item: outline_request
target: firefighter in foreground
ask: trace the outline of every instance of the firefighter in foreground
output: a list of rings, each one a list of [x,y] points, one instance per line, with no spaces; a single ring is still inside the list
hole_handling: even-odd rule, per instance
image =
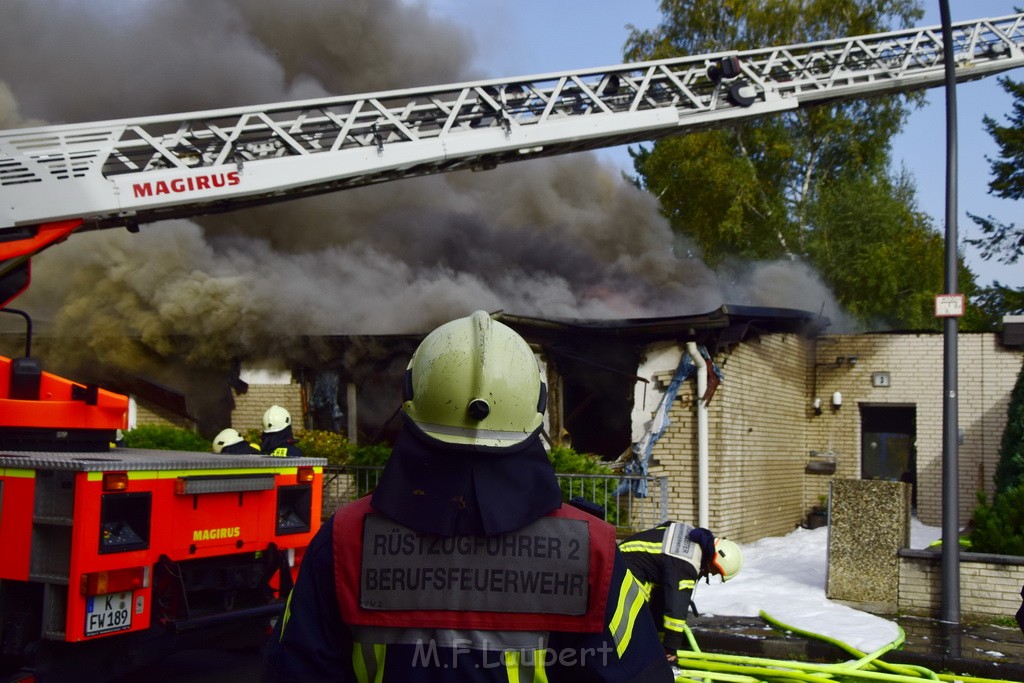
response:
[[[292,429],[292,423],[290,414],[284,407],[273,405],[265,411],[263,418],[263,428],[259,450],[266,456],[281,457],[303,457],[303,451],[296,445]]]
[[[534,355],[525,341],[509,328],[479,311],[436,328],[418,347],[407,369],[403,389],[403,425],[375,492],[340,509],[318,532],[305,554],[298,579],[267,647],[264,681],[312,681],[671,681],[673,677],[639,587],[616,548],[613,526],[562,502],[558,483],[539,436],[547,394]]]
[[[637,533],[623,541],[619,547],[631,572],[642,585],[655,621],[660,619],[664,634],[663,641],[666,658],[673,663],[676,659],[676,652],[686,647],[686,618],[691,607],[692,595],[697,582],[702,578],[709,582],[709,575],[719,575],[724,582],[736,576],[743,564],[743,557],[738,545],[727,539],[715,537],[709,530],[683,523],[667,522],[658,527]]]

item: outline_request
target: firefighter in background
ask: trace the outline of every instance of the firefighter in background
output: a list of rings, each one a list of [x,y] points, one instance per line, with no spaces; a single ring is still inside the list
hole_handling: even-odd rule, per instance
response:
[[[1023,635],[1024,633],[1024,586],[1021,590],[1022,604],[1014,616]]]
[[[640,532],[624,540],[619,547],[632,574],[641,583],[650,604],[650,609],[657,622],[660,618],[666,659],[675,662],[677,650],[684,649],[686,641],[686,618],[691,608],[692,594],[697,583],[702,577],[709,583],[709,575],[719,575],[724,582],[736,576],[743,564],[743,556],[738,545],[727,539],[715,537],[709,530],[683,523],[667,522],[657,527]]]
[[[305,553],[297,580],[265,652],[264,681],[551,681],[672,681],[672,674],[639,587],[616,548],[614,527],[563,502],[556,477],[540,438],[547,393],[533,351],[517,333],[478,310],[470,316],[446,323],[429,334],[415,351],[403,381],[402,426],[375,492],[341,508],[317,533]]]
[[[245,454],[252,455],[256,455],[260,454],[260,448],[257,446],[246,441],[237,430],[230,428],[226,428],[219,433],[214,439],[212,445],[212,451],[216,454],[223,454],[240,455]]]
[[[290,414],[284,407],[273,405],[264,412],[263,421],[263,428],[260,449],[261,453],[267,456],[282,457],[303,457],[303,451],[296,445],[292,430],[292,423]]]

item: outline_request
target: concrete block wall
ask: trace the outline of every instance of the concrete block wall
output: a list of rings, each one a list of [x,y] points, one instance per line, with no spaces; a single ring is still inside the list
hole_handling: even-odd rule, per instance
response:
[[[874,607],[871,611],[895,613],[898,605],[898,551],[910,544],[911,488],[909,483],[852,479],[840,479],[832,483],[828,545],[828,570],[826,592],[828,598],[851,603],[866,603]]]

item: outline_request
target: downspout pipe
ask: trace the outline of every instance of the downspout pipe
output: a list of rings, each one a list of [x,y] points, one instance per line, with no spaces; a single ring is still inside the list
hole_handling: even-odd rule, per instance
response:
[[[709,475],[708,452],[708,423],[706,403],[704,399],[707,388],[707,364],[695,342],[687,342],[686,347],[688,354],[694,362],[696,369],[696,405],[698,449],[698,527],[709,528]]]

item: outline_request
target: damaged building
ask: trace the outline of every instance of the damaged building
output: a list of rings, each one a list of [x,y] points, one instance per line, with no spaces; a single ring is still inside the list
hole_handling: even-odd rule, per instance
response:
[[[705,519],[720,533],[745,542],[786,533],[799,526],[828,495],[830,482],[837,477],[911,482],[917,514],[926,525],[941,523],[942,401],[943,336],[932,332],[827,334],[827,319],[795,309],[723,306],[704,315],[620,320],[568,320],[495,313],[497,318],[517,330],[534,346],[548,379],[550,393],[546,431],[553,443],[568,443],[578,451],[597,454],[610,463],[638,462],[645,473],[667,476],[669,517],[687,520]],[[255,429],[266,406],[275,401],[302,413],[307,428],[340,429],[362,443],[387,440],[396,428],[402,372],[421,336],[321,338],[317,342],[337,350],[332,359],[317,368],[299,367],[276,373],[243,372],[248,391],[234,397],[233,425]],[[968,522],[979,490],[990,494],[1009,397],[1023,360],[1017,319],[1008,318],[1001,332],[959,334],[960,523]],[[704,385],[698,390],[699,366],[704,364]]]
[[[616,469],[662,477],[667,484],[666,507],[669,518],[700,522],[742,542],[783,534],[813,521],[814,510],[826,502],[834,479],[874,479],[911,482],[915,510],[923,524],[941,524],[943,334],[932,332],[828,333],[828,319],[799,309],[723,305],[703,315],[608,320],[551,318],[493,313],[529,340],[547,377],[549,397],[545,431],[550,442],[598,455]],[[423,334],[297,337],[292,361],[274,367],[238,361],[221,370],[204,368],[182,380],[120,373],[98,383],[133,397],[130,424],[174,424],[211,436],[225,426],[258,430],[266,407],[276,403],[287,408],[302,428],[340,431],[359,444],[389,442],[398,430],[402,374]],[[1024,318],[1008,315],[1000,332],[959,334],[959,493],[961,526],[970,520],[979,490],[991,496],[1009,398],[1024,359]],[[34,351],[48,369],[60,371],[57,340],[41,336]],[[4,349],[15,357],[24,351],[21,335],[4,335]],[[98,381],[78,374],[80,382]]]

